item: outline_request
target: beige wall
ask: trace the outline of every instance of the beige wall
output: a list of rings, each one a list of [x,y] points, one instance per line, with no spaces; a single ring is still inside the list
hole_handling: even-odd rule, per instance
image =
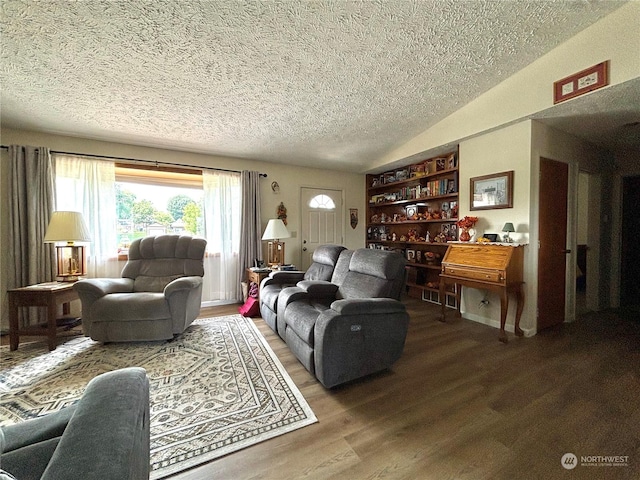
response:
[[[365,246],[365,175],[311,168],[298,167],[251,160],[230,158],[105,142],[72,137],[8,129],[2,129],[1,140],[3,145],[16,144],[48,147],[53,150],[89,154],[131,158],[206,167],[213,167],[237,170],[255,170],[265,173],[269,176],[261,180],[261,208],[263,229],[270,218],[275,218],[277,207],[281,201],[287,208],[289,230],[296,233],[295,238],[286,239],[286,262],[299,264],[301,247],[300,230],[300,187],[306,187],[339,189],[343,190],[344,245],[350,248],[359,248]],[[0,171],[0,190],[3,205],[8,205],[7,193],[7,153],[3,150]],[[0,222],[0,240],[3,246],[7,244],[8,226],[8,209],[3,207]],[[6,287],[5,268],[1,268],[0,285],[2,293],[2,326],[6,321]],[[349,224],[349,208],[358,208],[360,213],[360,222],[355,230]],[[8,255],[5,248],[1,248],[0,266],[7,265]],[[272,181],[277,181],[280,187],[279,193],[274,193],[271,188]]]
[[[607,174],[611,160],[611,154],[577,138],[535,121],[528,120],[464,140],[460,144],[460,215],[473,215],[479,217],[477,228],[478,233],[501,233],[502,226],[509,221],[514,223],[517,232],[511,236],[515,241],[526,244],[524,261],[525,307],[520,325],[528,336],[536,333],[537,287],[538,201],[538,174],[541,157],[568,163],[570,180],[569,197],[568,246],[574,253],[567,257],[567,298],[566,317],[568,321],[575,319],[575,282],[578,207],[577,202],[579,171],[584,170],[590,173],[589,204],[590,226],[588,242],[590,249],[589,273],[600,282],[590,283],[588,292],[593,310],[608,307],[609,298],[603,291],[615,272],[611,270],[611,263],[607,256],[611,246],[606,238],[602,243],[600,232],[602,228],[606,236],[611,232],[611,241],[619,236],[612,231],[609,212],[600,210],[600,193],[601,177]],[[508,209],[469,211],[470,177],[514,170],[514,208]],[[497,294],[488,294],[489,306],[480,306],[485,295],[484,291],[466,288],[463,292],[462,310],[465,318],[498,327],[500,315],[500,303]],[[507,321],[507,329],[513,331],[515,305],[512,298]]]
[[[511,236],[515,242],[526,244],[530,243],[531,206],[530,202],[531,190],[531,121],[525,121],[461,142],[459,147],[460,163],[460,216],[471,215],[479,217],[476,229],[478,234],[489,233],[496,233],[502,236],[502,228],[506,222],[512,222],[517,230]],[[470,211],[470,179],[473,177],[514,170],[513,208],[475,211]],[[465,317],[498,328],[500,316],[500,298],[494,294],[488,295],[489,305],[480,307],[485,294],[482,290],[464,288],[461,309]],[[537,271],[531,267],[531,246],[525,247],[525,308],[521,321],[521,327],[527,336],[535,334],[535,302],[531,301],[532,289]],[[507,330],[513,331],[515,302],[512,298],[507,320]]]

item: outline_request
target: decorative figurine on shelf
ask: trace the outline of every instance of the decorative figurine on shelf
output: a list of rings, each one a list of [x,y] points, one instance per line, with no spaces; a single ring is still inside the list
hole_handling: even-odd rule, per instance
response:
[[[430,242],[431,242],[430,232],[428,230],[425,237],[425,242],[429,243]]]
[[[430,251],[426,252],[425,251],[425,255],[426,263],[429,265],[433,265],[440,256],[440,255]]]

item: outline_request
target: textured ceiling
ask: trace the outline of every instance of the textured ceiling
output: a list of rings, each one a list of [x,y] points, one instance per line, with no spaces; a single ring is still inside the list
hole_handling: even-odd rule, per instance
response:
[[[192,1],[20,1],[2,1],[1,69],[3,126],[236,157],[357,171],[366,170],[372,163],[623,4],[616,1],[414,1]]]

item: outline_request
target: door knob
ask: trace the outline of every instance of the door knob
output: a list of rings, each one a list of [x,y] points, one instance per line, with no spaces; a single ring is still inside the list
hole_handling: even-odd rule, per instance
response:
[[[571,253],[571,249],[564,249],[566,250],[562,250],[561,253],[567,254]]]

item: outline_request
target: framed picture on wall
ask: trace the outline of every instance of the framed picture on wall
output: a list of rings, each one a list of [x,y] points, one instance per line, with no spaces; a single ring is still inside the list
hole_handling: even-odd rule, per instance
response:
[[[513,208],[513,185],[514,171],[508,171],[499,173],[470,178],[470,210],[479,210],[509,208]]]

